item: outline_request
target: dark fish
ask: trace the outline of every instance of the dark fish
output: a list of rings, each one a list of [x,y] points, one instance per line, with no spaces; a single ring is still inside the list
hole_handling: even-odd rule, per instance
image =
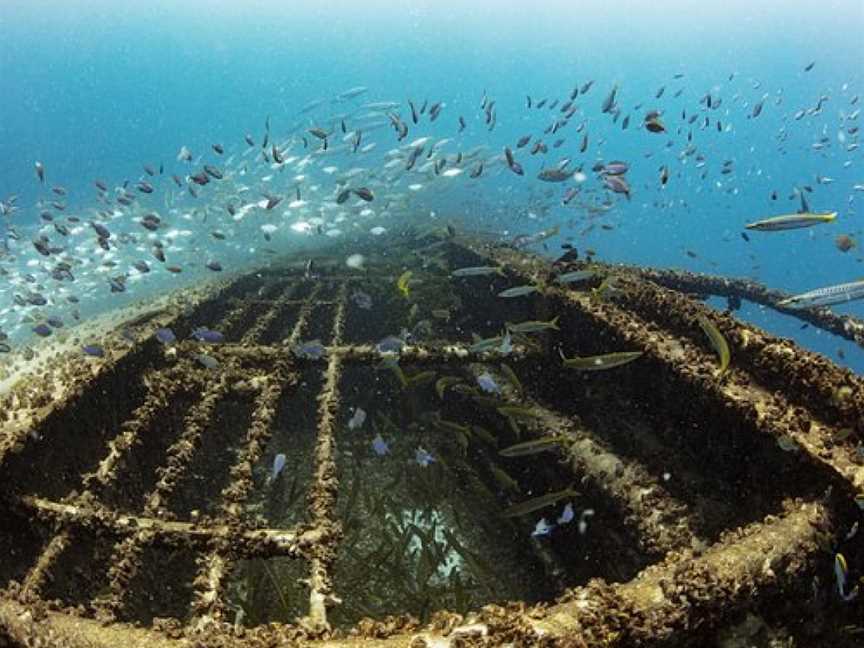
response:
[[[752,108],[751,118],[755,118],[759,116],[762,112],[764,103],[764,98],[754,105],[753,110]]]
[[[205,266],[212,271],[217,272],[222,271],[222,266],[219,262],[215,260],[210,260]]]
[[[412,101],[408,99],[409,108],[410,106],[412,120],[414,124],[418,124],[419,120],[419,117],[414,105]]]
[[[530,135],[525,135],[518,140],[516,144],[516,149],[523,148],[530,141],[532,136]]]
[[[210,182],[210,177],[205,170],[200,173],[196,173],[194,176],[189,176],[195,184],[202,186],[202,187]]]
[[[529,110],[532,106],[532,100],[529,94],[527,97],[527,107]]]
[[[244,138],[248,146],[252,147],[256,146],[254,140],[251,135],[247,134]]]
[[[223,173],[217,168],[213,166],[209,165],[204,165],[204,170],[206,174],[216,179],[223,179]]]
[[[604,164],[602,168],[602,172],[607,175],[623,175],[629,171],[629,163],[622,161],[611,161],[611,162]]]
[[[109,278],[109,285],[112,293],[125,292],[126,288],[125,283],[125,276],[117,276],[119,277]]]
[[[370,189],[363,187],[352,190],[354,194],[363,200],[367,202],[373,202],[374,196]]]
[[[201,342],[215,344],[224,342],[224,334],[218,331],[205,328],[206,327],[200,327],[192,331],[192,337]]]
[[[153,186],[149,183],[145,181],[141,181],[135,186],[139,191],[146,194],[151,194],[154,190]]]
[[[176,341],[176,336],[173,331],[169,328],[160,328],[155,332],[155,336],[158,341],[164,344],[170,344]]]
[[[143,168],[147,175],[151,176],[151,177],[156,175],[156,171],[152,167],[148,165],[144,165]]]
[[[610,113],[614,110],[616,96],[618,88],[615,84],[612,89],[603,102],[601,106],[601,112],[605,114],[606,113]]]
[[[547,169],[542,169],[537,176],[538,179],[547,182],[563,182],[570,178],[571,174],[568,172],[558,168],[551,168]]]
[[[614,192],[624,194],[629,201],[630,198],[630,187],[625,177],[620,175],[604,175],[603,180],[604,186]]]
[[[107,239],[111,237],[111,232],[104,226],[99,223],[94,221],[90,221],[90,225],[96,232],[99,238]]]
[[[211,235],[215,238],[219,240],[225,240],[225,234],[217,230],[211,231]]]
[[[594,80],[590,80],[584,84],[583,85],[580,89],[579,92],[583,95],[588,92],[594,83]]]
[[[133,263],[133,267],[138,271],[143,274],[149,273],[150,269],[149,265],[143,260],[140,260]]]
[[[104,350],[101,346],[97,345],[85,345],[81,347],[84,354],[88,356],[102,358],[105,354]]]
[[[458,132],[462,133],[466,127],[466,123],[463,117],[459,116],[458,120],[459,126]]]
[[[45,170],[44,166],[40,161],[36,161],[34,167],[35,165],[35,171],[40,182],[44,184],[45,182]]]
[[[644,126],[649,132],[656,133],[661,133],[666,131],[665,127],[660,119],[660,112],[652,110],[647,113],[644,119]]]
[[[171,175],[172,179],[178,188],[182,188],[183,184],[181,179],[176,175]]]
[[[222,145],[220,144],[211,144],[212,148],[217,154],[221,155],[224,153],[224,149]]]
[[[151,254],[159,261],[164,263],[166,259],[163,249],[160,246],[154,245],[151,250]]]
[[[661,86],[657,91],[655,94],[655,99],[660,99],[664,93],[665,91],[665,86]]]
[[[546,104],[547,100],[548,99],[544,98],[537,103],[536,106],[537,109],[541,109]]]
[[[151,213],[146,215],[141,219],[140,223],[144,228],[150,231],[155,231],[159,228],[161,221],[159,217],[155,214]]]
[[[665,186],[667,183],[669,178],[669,174],[668,167],[664,165],[660,170],[660,179],[661,185]]]
[[[107,184],[103,181],[98,179],[94,181],[94,185],[101,191],[103,192],[107,192],[108,190]]]
[[[807,72],[811,71],[815,65],[815,61],[813,61],[811,62],[805,66],[804,71]]]
[[[587,132],[583,136],[580,146],[580,153],[585,153],[587,150],[589,141]]]
[[[52,333],[52,328],[45,323],[42,323],[32,328],[32,331],[41,337],[49,337]]]
[[[166,270],[172,273],[177,274],[181,273],[182,272],[182,268],[178,266],[172,266],[166,266]]]
[[[481,160],[474,169],[469,174],[470,178],[476,178],[480,177],[483,171],[483,163]]]
[[[419,146],[412,149],[406,161],[405,168],[407,170],[411,170],[414,166],[418,157],[422,154],[423,146]]]
[[[351,194],[351,189],[344,189],[339,192],[336,198],[337,204],[342,204],[347,201]]]
[[[328,132],[318,127],[314,127],[308,130],[309,133],[317,138],[322,140],[326,140],[329,135]]]
[[[742,239],[746,241],[746,242],[750,242],[750,240],[749,235],[745,232],[740,232]]]

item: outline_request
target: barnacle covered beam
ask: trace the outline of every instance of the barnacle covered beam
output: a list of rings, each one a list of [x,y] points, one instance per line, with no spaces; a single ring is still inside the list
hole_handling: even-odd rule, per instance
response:
[[[864,348],[864,320],[848,315],[838,315],[827,309],[792,309],[780,306],[779,302],[790,295],[748,279],[723,277],[680,270],[664,269],[624,265],[600,264],[592,261],[592,267],[598,267],[610,272],[620,272],[633,274],[659,285],[679,292],[735,298],[763,305],[811,324],[821,329],[849,340]]]
[[[287,349],[282,347],[263,345],[243,346],[231,344],[225,344],[212,351],[213,355],[236,357],[259,362],[269,362],[278,358],[291,357],[293,362],[299,366],[307,364],[327,364],[329,356],[338,356],[343,363],[366,364],[379,361],[385,356],[372,344],[345,345],[335,343],[325,347],[325,352],[322,358],[295,357],[290,351],[291,345]],[[443,341],[426,343],[419,345],[404,345],[399,353],[400,361],[413,364],[430,364],[454,362],[469,362],[482,360],[485,354],[472,351],[468,345]],[[531,357],[541,357],[542,351],[514,343],[510,356],[516,360]],[[197,342],[181,342],[180,349],[198,349]]]
[[[220,494],[222,513],[217,520],[217,524],[223,524],[233,529],[234,533],[224,537],[215,538],[212,544],[212,551],[203,558],[199,574],[194,583],[196,591],[192,606],[192,612],[197,621],[193,625],[198,628],[206,626],[210,621],[222,619],[225,611],[222,596],[225,582],[230,572],[233,559],[237,556],[234,538],[243,527],[243,505],[253,489],[252,470],[261,458],[272,433],[271,427],[279,399],[286,388],[294,383],[295,379],[285,363],[275,363],[267,376],[260,377],[258,384],[260,391],[254,403],[252,418],[246,434],[245,443],[230,471],[232,481]]]
[[[203,549],[214,539],[232,536],[237,553],[250,557],[275,556],[299,556],[303,547],[320,540],[320,534],[310,530],[269,528],[233,530],[227,525],[196,524],[117,512],[96,503],[85,505],[60,503],[33,496],[25,496],[18,499],[20,505],[40,515],[67,525],[96,527],[104,531],[118,535],[130,535],[140,531],[146,533],[146,539],[149,544],[180,548],[195,547]]]
[[[747,424],[740,430],[756,430],[779,440],[788,437],[804,450],[813,464],[827,470],[856,492],[864,492],[864,472],[852,437],[841,443],[835,433],[847,427],[864,433],[864,382],[849,371],[835,366],[817,354],[800,349],[791,342],[773,337],[756,328],[739,322],[681,294],[632,277],[625,277],[615,282],[615,299],[600,299],[586,293],[549,286],[545,290],[545,296],[573,309],[595,329],[643,351],[646,357],[664,367],[665,380],[698,396],[699,404],[719,408]],[[507,249],[477,246],[470,251],[495,263],[502,264],[528,282],[546,282],[550,275],[545,261]],[[730,342],[734,359],[726,376],[716,376],[716,358],[697,320],[697,314],[709,319]],[[821,401],[813,396],[817,393],[823,397]]]
[[[678,645],[686,638],[718,628],[737,611],[781,591],[789,598],[796,591],[803,600],[811,584],[806,575],[814,572],[821,553],[821,538],[831,530],[830,515],[820,502],[787,501],[784,514],[726,533],[720,541],[697,557],[689,551],[672,553],[661,562],[649,567],[628,583],[611,585],[598,580],[569,592],[556,604],[542,611],[540,618],[529,622],[538,639],[579,638],[585,645],[625,646],[657,644],[674,638]]]
[[[324,541],[317,543],[311,548],[310,571],[310,599],[308,617],[303,624],[315,633],[329,629],[327,618],[327,607],[337,601],[332,591],[331,567],[336,557],[336,545],[341,535],[341,530],[335,518],[335,507],[338,494],[338,482],[335,459],[335,444],[336,418],[340,402],[339,384],[342,374],[342,356],[333,353],[329,358],[324,375],[324,385],[319,397],[318,421],[313,482],[308,501],[313,527],[323,535]],[[344,332],[346,316],[347,285],[343,284],[339,289],[338,304],[333,320],[332,339],[336,345],[341,343]]]
[[[215,381],[209,385],[185,418],[183,433],[168,449],[166,461],[159,471],[160,477],[155,487],[145,498],[144,516],[165,520],[169,514],[166,505],[178,482],[186,472],[203,433],[212,420],[216,407],[229,391],[229,370],[226,366]],[[125,603],[130,584],[141,568],[144,548],[153,540],[154,528],[141,525],[133,535],[123,538],[114,548],[108,571],[109,589],[107,594],[93,603],[102,618],[113,619]]]

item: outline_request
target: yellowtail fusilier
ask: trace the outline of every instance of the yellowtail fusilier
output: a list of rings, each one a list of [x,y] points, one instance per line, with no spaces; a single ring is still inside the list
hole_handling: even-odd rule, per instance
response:
[[[718,375],[722,375],[728,368],[730,361],[730,350],[727,342],[714,323],[705,316],[700,314],[697,318],[698,323],[709,340],[712,346],[719,356],[720,364]]]
[[[799,309],[835,305],[864,298],[864,280],[857,281],[820,288],[784,299],[778,302],[778,306],[793,309]]]
[[[495,274],[502,276],[506,276],[501,266],[477,266],[475,267],[468,267],[456,269],[451,273],[453,277],[489,276]]]
[[[644,353],[640,351],[633,352],[616,352],[607,354],[592,356],[567,358],[562,355],[563,363],[565,367],[583,371],[593,371],[604,370],[618,367],[631,362],[639,358]]]
[[[814,213],[810,212],[806,212],[773,217],[761,220],[745,225],[745,229],[763,231],[779,231],[804,228],[813,226],[818,224],[830,222],[836,219],[837,212]]]
[[[514,298],[529,295],[539,291],[539,287],[534,285],[524,285],[510,288],[498,293],[498,297],[507,298]]]
[[[569,488],[561,491],[546,494],[520,503],[507,508],[502,512],[502,516],[507,517],[514,517],[528,514],[554,504],[563,499],[579,496],[579,492]]]

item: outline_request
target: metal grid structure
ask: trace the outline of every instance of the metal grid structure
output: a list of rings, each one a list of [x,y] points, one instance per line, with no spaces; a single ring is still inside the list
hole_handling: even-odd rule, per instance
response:
[[[589,376],[561,369],[557,350],[545,342],[517,344],[508,359],[520,366],[526,388],[518,390],[500,376],[496,357],[471,351],[467,330],[458,341],[441,339],[406,345],[399,358],[403,367],[443,366],[468,380],[488,371],[504,386],[499,400],[531,411],[523,433],[564,435],[570,440],[561,464],[595,502],[620,520],[615,546],[633,549],[623,573],[602,570],[576,584],[561,576],[561,546],[531,542],[557,596],[541,602],[502,601],[462,614],[437,609],[427,624],[406,613],[334,629],[331,616],[346,595],[334,584],[334,567],[346,532],[338,511],[340,480],[337,451],[345,367],[371,367],[382,359],[373,339],[354,341],[349,332],[350,290],[373,280],[390,290],[404,263],[391,263],[362,274],[319,263],[321,275],[310,281],[300,271],[270,270],[227,283],[179,307],[135,322],[141,343],[113,351],[95,368],[61,357],[48,372],[5,395],[0,460],[5,525],[3,578],[11,583],[0,600],[0,635],[15,645],[92,646],[246,646],[274,644],[420,646],[443,640],[491,645],[687,645],[701,641],[753,611],[807,645],[809,634],[853,623],[861,604],[830,605],[834,619],[800,622],[801,601],[813,599],[817,583],[830,590],[832,550],[860,515],[853,499],[864,491],[864,461],[858,447],[864,431],[864,381],[823,358],[716,311],[670,287],[670,276],[636,268],[608,267],[616,276],[613,298],[553,285],[554,272],[582,267],[577,261],[560,265],[480,241],[432,237],[403,243],[412,255],[434,248],[452,266],[500,264],[508,276],[494,279],[496,287],[542,282],[544,293],[513,309],[539,319],[559,314],[561,350],[567,355],[639,349],[644,357],[624,370]],[[264,526],[247,512],[284,394],[295,393],[307,375],[317,375],[316,431],[303,520],[285,528]],[[230,600],[230,582],[242,560],[289,558],[305,566],[306,608],[293,623],[238,627]],[[187,340],[166,349],[151,337],[154,329],[169,324],[184,338],[198,324],[228,333],[229,342],[215,347]],[[734,349],[731,370],[722,380],[715,375],[716,359],[695,320],[698,313],[711,319]],[[498,302],[487,282],[454,284],[481,320],[492,320]],[[229,456],[219,455],[226,419],[239,415],[245,433]],[[299,358],[290,350],[311,336],[326,339],[326,355],[319,359]],[[702,293],[734,291],[734,286],[694,280],[683,286],[675,287]],[[178,592],[162,582],[177,553],[182,554]],[[220,468],[223,479],[190,486],[190,475]],[[220,361],[217,370],[201,367],[194,356],[202,350]],[[864,560],[864,551],[846,548],[850,565]],[[65,389],[53,403],[38,394],[55,391],[58,381]],[[451,282],[446,271],[423,280]],[[781,438],[795,447],[790,453],[777,445]],[[281,335],[290,311],[293,326]]]

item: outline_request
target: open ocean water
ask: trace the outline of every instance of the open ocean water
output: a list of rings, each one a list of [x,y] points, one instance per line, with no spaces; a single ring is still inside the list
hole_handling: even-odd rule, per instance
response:
[[[792,294],[862,278],[864,171],[860,146],[864,5],[858,0],[699,3],[597,2],[215,2],[6,0],[0,8],[0,199],[2,203],[0,322],[6,353],[16,354],[29,339],[151,294],[261,263],[273,255],[342,242],[349,252],[353,242],[403,227],[458,221],[462,227],[493,232],[504,242],[559,227],[558,234],[528,248],[555,258],[563,244],[596,251],[597,259],[748,278]],[[745,303],[737,315],[864,373],[862,349],[789,317]],[[746,223],[803,211],[837,214],[835,219],[788,231],[747,231]],[[864,317],[864,300],[832,307],[839,313]],[[537,178],[545,168],[566,176],[557,183]],[[626,174],[608,173],[610,162],[626,162]]]

